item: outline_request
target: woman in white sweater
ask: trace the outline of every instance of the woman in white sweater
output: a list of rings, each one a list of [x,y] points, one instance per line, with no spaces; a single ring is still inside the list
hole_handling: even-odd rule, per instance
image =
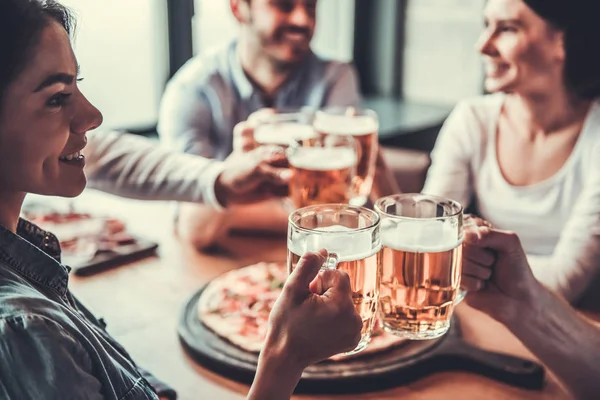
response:
[[[423,192],[451,197],[466,206],[473,205],[479,214],[498,228],[514,231],[519,235],[537,279],[572,302],[580,298],[600,268],[600,103],[596,100],[600,95],[600,59],[597,47],[600,42],[600,28],[595,19],[600,13],[600,2],[585,0],[564,1],[556,0],[488,0],[485,11],[486,28],[477,46],[483,56],[486,74],[485,86],[487,91],[493,94],[461,102],[444,125],[432,154],[432,163]]]

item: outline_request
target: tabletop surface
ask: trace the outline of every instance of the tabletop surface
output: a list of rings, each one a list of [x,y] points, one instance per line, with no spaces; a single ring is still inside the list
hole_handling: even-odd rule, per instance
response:
[[[191,295],[213,278],[229,270],[261,261],[285,261],[285,238],[237,237],[229,238],[222,243],[225,252],[217,254],[205,254],[181,243],[175,237],[172,227],[172,207],[170,203],[127,200],[87,190],[75,203],[77,210],[99,213],[123,219],[132,233],[139,234],[160,244],[157,257],[148,258],[88,277],[70,276],[70,286],[75,295],[99,317],[103,317],[108,325],[108,330],[129,352],[136,362],[176,389],[181,400],[203,399],[234,400],[244,399],[249,387],[221,377],[197,365],[184,351],[177,336],[177,325],[182,308]],[[543,390],[531,391],[517,388],[474,374],[464,372],[446,372],[432,375],[407,385],[374,393],[352,395],[294,396],[295,399],[323,400],[328,399],[507,399],[569,399],[549,372]],[[457,309],[465,341],[482,348],[526,358],[534,359],[524,346],[501,325],[465,304],[461,304]]]
[[[441,126],[452,110],[452,105],[434,104],[429,104],[382,97],[368,97],[363,100],[363,107],[372,109],[378,114],[379,122],[379,136],[382,140],[423,131]]]

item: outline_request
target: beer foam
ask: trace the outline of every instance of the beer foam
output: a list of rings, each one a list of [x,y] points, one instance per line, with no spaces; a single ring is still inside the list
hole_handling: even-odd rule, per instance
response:
[[[458,228],[451,226],[448,222],[434,221],[422,221],[412,220],[399,222],[387,219],[383,219],[381,227],[381,236],[383,245],[394,250],[423,253],[442,252],[454,249],[461,244],[463,238],[458,236]]]
[[[284,123],[261,125],[255,129],[254,138],[256,142],[264,144],[289,145],[292,140],[304,140],[316,137],[316,133],[312,126],[304,124],[291,122]]]
[[[353,167],[357,162],[356,155],[353,149],[338,147],[323,148],[321,147],[298,147],[289,158],[290,164],[294,167],[308,170],[321,171],[330,171]]]
[[[380,245],[377,249],[372,247],[372,236],[371,232],[356,232],[352,229],[341,225],[334,225],[328,227],[318,228],[313,232],[295,232],[293,236],[293,241],[288,240],[288,248],[294,253],[298,255],[302,255],[307,252],[313,252],[325,248],[330,252],[338,255],[340,261],[350,261],[363,259],[371,256],[380,250]],[[327,234],[320,234],[317,232],[327,232]],[[331,233],[340,232],[336,235]]]
[[[315,119],[314,126],[316,131],[323,133],[338,135],[347,135],[358,136],[365,135],[377,132],[379,127],[378,122],[373,117],[367,116],[353,116],[337,115],[321,114]]]

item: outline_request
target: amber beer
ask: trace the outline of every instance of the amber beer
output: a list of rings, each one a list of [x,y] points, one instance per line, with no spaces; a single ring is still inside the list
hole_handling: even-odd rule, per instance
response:
[[[349,110],[339,108],[321,111],[316,114],[314,125],[316,131],[320,136],[329,135],[348,135],[353,137],[357,144],[358,161],[356,175],[353,181],[354,201],[351,203],[359,205],[365,205],[372,188],[375,173],[378,149],[378,122],[376,114],[369,110]]]
[[[296,149],[288,155],[290,166],[294,173],[294,177],[290,183],[290,196],[297,208],[309,205],[328,203],[348,203],[352,195],[352,181],[355,173],[356,163],[356,154],[352,148],[338,147],[321,147],[307,146]]]
[[[448,217],[435,215],[445,206],[424,208],[419,206],[419,200],[410,207],[406,207],[405,214],[411,215],[402,219],[403,207],[393,208],[388,207],[388,213],[400,214],[400,216],[382,213],[382,223],[381,234],[383,246],[381,252],[382,271],[379,308],[382,325],[385,330],[391,333],[414,340],[435,338],[445,334],[449,327],[460,283],[462,260],[462,210],[458,204],[451,201],[446,204]],[[381,199],[376,204],[377,211],[381,211]],[[434,201],[430,196],[416,195]],[[428,209],[432,212],[433,217],[428,217]]]
[[[353,299],[356,310],[362,319],[361,339],[357,347],[349,355],[363,350],[369,343],[377,315],[381,265],[381,242],[379,232],[379,216],[374,212],[365,208],[339,204],[325,204],[299,209],[290,215],[288,235],[288,251],[287,266],[290,273],[294,270],[303,254],[325,248],[337,259],[337,264],[333,267],[344,271],[349,275]]]
[[[459,288],[462,257],[462,247],[460,243],[441,244],[438,248],[421,248],[402,245],[394,240],[386,240],[386,232],[382,231],[382,279],[380,291],[381,320],[385,329],[393,333],[412,337],[413,334],[427,338],[436,337],[446,332],[452,313],[457,292]]]

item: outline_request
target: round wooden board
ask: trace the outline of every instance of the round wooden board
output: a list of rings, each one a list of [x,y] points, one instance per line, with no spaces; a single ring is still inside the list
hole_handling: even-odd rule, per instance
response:
[[[488,352],[474,347],[461,340],[459,320],[454,318],[449,332],[441,338],[427,341],[410,341],[384,351],[359,357],[338,361],[325,361],[306,369],[296,389],[296,393],[344,393],[369,392],[399,385],[438,372],[452,370],[462,370],[476,373],[517,386],[532,389],[541,389],[544,379],[544,371],[542,366],[531,361],[501,354]],[[202,323],[198,317],[197,304],[205,286],[191,297],[184,307],[178,327],[179,336],[183,346],[194,359],[205,367],[228,378],[249,384],[253,380],[257,366],[258,354],[248,352],[239,348],[216,334]]]

